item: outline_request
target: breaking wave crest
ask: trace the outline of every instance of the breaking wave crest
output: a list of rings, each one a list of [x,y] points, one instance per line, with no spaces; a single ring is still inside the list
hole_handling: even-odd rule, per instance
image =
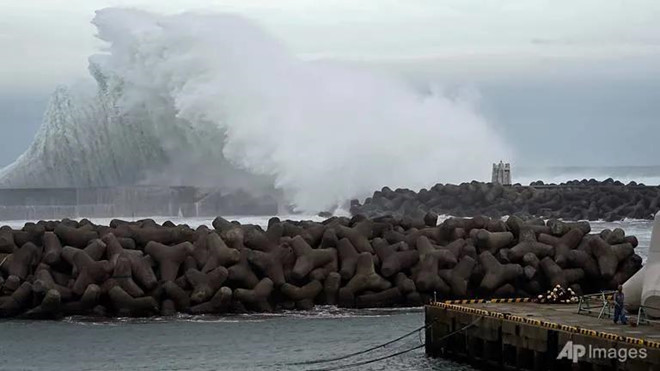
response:
[[[188,13],[166,16],[135,10],[111,8],[98,11],[93,22],[107,48],[89,59],[93,83],[59,88],[52,96],[43,124],[29,149],[12,164],[0,172],[0,186],[107,186],[145,184],[215,186],[264,192],[281,191],[299,210],[314,211],[330,208],[351,198],[362,197],[383,186],[421,188],[440,182],[459,182],[487,176],[491,161],[510,156],[503,142],[466,99],[448,97],[441,92],[421,93],[399,79],[325,62],[303,61],[249,20],[229,14],[205,15]]]

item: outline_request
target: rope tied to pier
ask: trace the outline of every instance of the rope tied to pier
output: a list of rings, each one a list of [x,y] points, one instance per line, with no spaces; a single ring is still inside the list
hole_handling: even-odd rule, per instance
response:
[[[324,363],[332,362],[354,357],[360,355],[371,352],[377,349],[382,348],[399,341],[429,327],[436,321],[434,320],[428,324],[416,329],[409,332],[397,338],[384,343],[364,350],[333,358],[329,358],[317,360],[308,361],[291,363],[287,363],[286,365],[302,365]]]
[[[427,344],[422,344],[411,348],[404,350],[388,355],[368,360],[353,363],[344,365],[340,365],[326,368],[315,369],[311,369],[307,371],[329,371],[350,368],[361,366],[381,361],[408,353],[421,348]],[[469,324],[461,328],[443,336],[435,341],[442,341],[450,337],[460,333],[476,325],[478,321],[484,318],[484,316],[481,316]],[[418,331],[431,325],[436,321],[434,321],[419,329],[415,331]],[[349,358],[350,354],[349,356],[341,357],[343,358]],[[318,361],[314,363],[320,363],[324,361]],[[410,337],[410,334],[406,335]],[[365,353],[364,351],[359,353]]]

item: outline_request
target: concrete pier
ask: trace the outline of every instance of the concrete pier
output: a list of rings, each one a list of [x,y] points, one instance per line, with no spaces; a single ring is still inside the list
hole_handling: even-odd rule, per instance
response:
[[[482,369],[551,370],[660,370],[660,328],[656,325],[643,325],[636,327],[628,325],[615,325],[610,318],[599,319],[591,316],[577,314],[577,306],[561,304],[551,305],[532,303],[498,303],[485,302],[472,304],[456,304],[434,303],[425,307],[426,335],[426,352],[428,356],[454,359]],[[472,324],[468,329],[460,330]],[[446,336],[458,331],[455,335]]]

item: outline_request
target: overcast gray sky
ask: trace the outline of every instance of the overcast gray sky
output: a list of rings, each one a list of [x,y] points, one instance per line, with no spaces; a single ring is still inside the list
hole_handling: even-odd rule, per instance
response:
[[[0,148],[0,166],[10,163],[27,147],[38,126],[47,97],[57,84],[68,84],[87,75],[87,56],[100,47],[90,21],[96,9],[112,6],[127,6],[168,13],[187,11],[226,11],[239,13],[256,20],[303,58],[339,60],[404,75],[421,84],[431,82],[454,86],[468,86],[480,94],[483,114],[500,129],[519,155],[519,163],[551,165],[659,165],[655,149],[660,133],[660,2],[656,0],[567,1],[523,0],[492,1],[460,0],[335,0],[331,1],[273,0],[185,1],[151,0],[126,1],[86,0],[0,0],[0,127],[3,133],[3,144]]]

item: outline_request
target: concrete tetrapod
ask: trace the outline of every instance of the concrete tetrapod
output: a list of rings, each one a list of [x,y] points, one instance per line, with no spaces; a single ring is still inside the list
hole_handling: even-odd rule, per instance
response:
[[[569,252],[577,248],[584,236],[582,229],[571,228],[560,237],[558,238],[553,236],[542,234],[539,237],[539,241],[554,246],[554,260],[561,268],[566,268],[568,264],[568,256]]]
[[[399,288],[400,292],[405,295],[416,291],[416,287],[414,281],[406,276],[403,272],[398,272],[394,279],[395,286]]]
[[[433,254],[427,254],[423,255],[419,264],[417,272],[414,276],[415,287],[421,292],[426,292],[428,293],[436,291],[444,296],[450,292],[450,288],[439,275],[438,270],[438,258]]]
[[[131,236],[139,246],[145,246],[150,242],[155,242],[166,245],[175,244],[180,244],[184,242],[191,242],[194,231],[188,228],[182,227],[176,227],[172,228],[166,227],[147,227],[149,228],[142,227],[130,226],[128,227],[131,232]]]
[[[274,286],[272,281],[268,278],[264,278],[252,289],[238,289],[234,290],[234,297],[235,299],[248,307],[252,307],[263,312],[271,312],[272,308],[268,300]]]
[[[469,256],[475,259],[477,255],[476,254],[476,247],[472,245],[469,245],[467,240],[461,238],[450,242],[450,243],[440,247],[440,249],[444,249],[450,251],[456,258],[460,259],[464,256]]]
[[[252,269],[248,261],[248,257],[250,250],[246,248],[240,249],[240,255],[239,262],[235,264],[228,268],[229,275],[229,279],[240,287],[242,288],[251,289],[255,287],[259,281],[259,279]]]
[[[217,314],[226,312],[229,308],[231,304],[233,292],[229,287],[224,286],[219,289],[209,301],[199,304],[190,308],[190,312],[193,314],[215,313]]]
[[[190,296],[192,304],[197,304],[202,303],[210,299],[219,289],[228,277],[228,272],[227,268],[220,266],[207,273],[203,273],[195,269],[190,269],[186,271],[185,276],[188,281],[193,288],[193,290]]]
[[[32,285],[28,282],[23,282],[18,289],[13,292],[10,297],[4,297],[0,298],[3,299],[0,303],[0,317],[4,317],[13,316],[20,313],[24,308],[28,306],[32,298]]]
[[[174,301],[170,299],[163,299],[161,303],[161,306],[160,315],[165,317],[169,316],[173,316],[176,315],[177,311],[176,305]]]
[[[82,248],[86,247],[91,240],[98,238],[97,232],[88,230],[83,230],[70,227],[62,223],[61,223],[55,228],[54,232],[62,243],[64,245],[70,246],[78,248]]]
[[[165,281],[162,286],[164,296],[170,300],[175,304],[176,308],[180,312],[188,312],[190,305],[190,298],[187,292],[185,291],[175,283],[171,281]]]
[[[614,288],[626,282],[630,278],[638,271],[642,268],[642,259],[639,255],[633,254],[620,263],[617,272],[610,283],[610,287]]]
[[[341,282],[341,277],[339,273],[335,272],[331,272],[326,278],[323,284],[323,291],[325,300],[325,304],[330,305],[335,305],[337,302],[337,298],[338,292],[340,288]]]
[[[476,242],[476,247],[481,251],[487,250],[493,254],[497,253],[497,251],[509,245],[513,242],[514,238],[513,233],[509,232],[490,232],[485,229],[479,229],[477,230],[473,230],[471,234],[473,234],[475,238]]]
[[[381,262],[381,274],[386,278],[391,277],[403,270],[409,269],[419,261],[419,252],[414,250],[396,251],[396,245],[390,245],[385,239],[376,238],[373,243],[373,247]],[[397,244],[405,244],[403,241]]]
[[[51,289],[46,292],[40,304],[36,307],[26,312],[22,317],[30,319],[55,319],[60,317],[61,315],[60,309],[61,305],[61,299],[59,291]]]
[[[208,253],[206,260],[201,270],[204,274],[220,266],[227,267],[237,263],[240,259],[240,253],[238,250],[228,247],[219,235],[215,233],[209,233],[206,238],[206,245]]]
[[[2,226],[0,229],[0,253],[10,254],[17,248],[15,242],[12,229],[8,226]]]
[[[337,259],[337,253],[335,249],[313,249],[301,236],[296,236],[291,241],[291,245],[297,258],[292,273],[294,278],[298,279],[302,279],[307,276],[310,272],[316,268],[319,268]]]
[[[584,270],[577,268],[562,269],[554,260],[549,257],[546,257],[541,260],[540,265],[545,275],[548,279],[551,287],[558,285],[562,287],[568,287],[572,284],[579,281],[585,277]]]
[[[392,287],[392,288],[384,290],[380,292],[361,295],[357,296],[355,301],[357,308],[363,308],[386,307],[393,306],[402,302],[404,298],[398,287]]]
[[[60,295],[61,299],[65,300],[69,300],[72,296],[72,292],[68,287],[57,284],[54,280],[50,272],[50,267],[42,263],[37,269],[35,273],[35,279],[33,283],[33,291],[38,294],[44,294],[50,290],[57,290]]]
[[[159,313],[159,308],[158,304],[154,298],[150,296],[134,298],[127,293],[119,286],[114,286],[109,292],[108,294],[111,301],[118,314],[118,315],[131,317],[142,316],[147,316]]]
[[[75,281],[73,285],[72,290],[75,295],[82,295],[90,284],[101,284],[107,280],[112,272],[113,268],[111,263],[107,260],[99,261],[95,261],[88,255],[84,251],[66,246],[63,249],[63,256],[67,255],[70,250],[72,253],[72,260],[78,272]]]
[[[92,239],[88,244],[83,250],[86,253],[94,260],[97,261],[101,260],[105,255],[107,246],[102,240],[98,239]]]
[[[274,284],[277,288],[285,283],[284,264],[283,262],[287,255],[291,252],[291,248],[287,247],[287,248],[275,246],[269,252],[265,252],[256,250],[250,250],[247,256],[249,262],[260,270],[264,274],[273,281]]]
[[[433,255],[436,259],[440,267],[445,268],[450,268],[454,267],[457,263],[457,256],[455,255],[449,250],[445,248],[435,248],[434,246],[426,236],[421,236],[417,238],[416,249],[419,254],[420,265],[423,261],[426,255]]]
[[[596,257],[598,264],[601,276],[607,280],[611,279],[616,272],[619,260],[617,255],[610,245],[599,236],[595,236],[589,240],[589,246],[592,250],[592,254]]]
[[[479,262],[484,268],[485,274],[480,284],[480,289],[486,292],[492,292],[506,283],[522,275],[523,273],[523,268],[518,264],[501,264],[490,252],[484,251],[479,256]]]
[[[103,283],[102,288],[102,292],[109,292],[113,286],[119,286],[127,293],[133,297],[140,297],[144,295],[144,291],[137,285],[133,279],[133,276],[131,262],[128,257],[124,255],[121,255],[116,258],[114,265],[114,270],[111,278]]]
[[[28,242],[13,253],[13,258],[9,264],[8,271],[9,275],[14,275],[18,277],[22,280],[26,279],[26,278],[39,263],[41,256],[41,249],[31,242]]]
[[[26,223],[21,231],[13,231],[15,244],[18,246],[21,246],[28,242],[31,242],[35,244],[40,246],[45,232],[45,227],[42,225],[37,225],[33,223]]]
[[[441,277],[450,285],[452,294],[460,298],[465,297],[467,294],[469,280],[473,270],[477,262],[469,256],[464,256],[452,270],[444,270],[440,272]]]
[[[158,285],[158,281],[152,267],[151,263],[151,259],[148,257],[140,256],[136,254],[126,254],[131,262],[132,273],[135,281],[143,288],[148,291],[153,289]]]
[[[582,268],[588,278],[600,278],[600,271],[597,262],[592,255],[583,250],[577,250],[569,250],[566,256],[569,267],[578,268]]]
[[[551,234],[555,236],[563,236],[567,233],[571,231],[576,229],[580,231],[583,236],[591,232],[591,227],[589,223],[585,221],[575,222],[570,223],[561,221],[556,219],[551,219],[547,221],[547,225],[550,229]]]
[[[340,288],[339,293],[339,304],[343,306],[353,306],[354,304],[355,294],[368,290],[382,291],[391,287],[391,283],[376,273],[372,257],[370,253],[364,252],[359,255],[357,263],[356,273],[344,287]]]
[[[537,241],[536,234],[532,228],[528,225],[520,226],[519,235],[519,243],[508,251],[508,258],[513,262],[518,262],[522,260],[525,255],[530,252],[537,256],[540,259],[554,254],[554,248],[551,246]]]
[[[177,274],[181,265],[184,261],[193,251],[193,245],[189,242],[184,242],[174,246],[168,246],[158,242],[151,241],[146,244],[144,251],[149,255],[159,264],[160,277],[160,281],[173,281],[177,278]]]
[[[195,260],[197,264],[198,269],[204,266],[208,258],[208,254],[207,237],[211,230],[204,225],[200,225],[193,233],[193,248],[192,256]]]
[[[301,287],[289,283],[285,283],[279,290],[288,298],[292,300],[297,302],[302,300],[309,299],[313,300],[323,289],[323,284],[317,280],[313,280]]]
[[[366,252],[373,254],[374,252],[368,238],[364,233],[364,231],[359,230],[355,228],[351,228],[340,225],[334,226],[334,228],[338,238],[348,238],[352,244],[359,253]]]
[[[19,288],[21,284],[21,280],[18,276],[11,275],[7,277],[7,278],[3,283],[0,293],[2,295],[11,295],[15,290]]]
[[[62,245],[57,235],[53,232],[45,232],[43,238],[44,254],[42,259],[44,263],[52,266],[60,263],[61,259]]]
[[[354,276],[357,265],[359,254],[356,250],[348,238],[343,238],[338,241],[337,247],[337,251],[339,256],[340,262],[340,274],[342,279],[347,281]]]
[[[82,296],[79,301],[67,302],[62,305],[62,310],[64,315],[69,315],[86,314],[99,303],[99,299],[101,295],[101,289],[98,285],[94,284],[90,284],[85,290]]]

